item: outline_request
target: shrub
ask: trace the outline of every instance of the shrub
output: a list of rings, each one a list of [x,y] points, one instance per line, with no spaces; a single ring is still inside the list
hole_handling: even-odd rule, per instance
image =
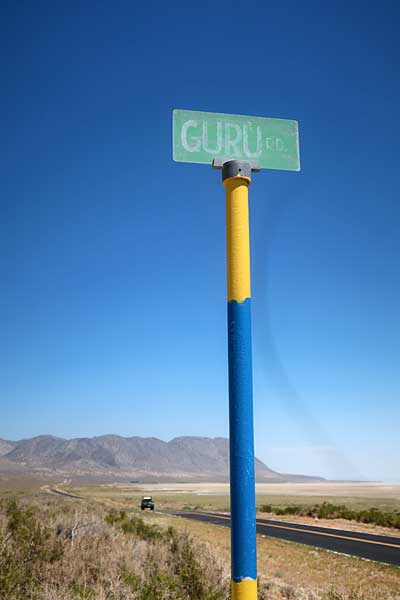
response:
[[[106,522],[112,525],[119,525],[124,533],[130,533],[143,540],[151,541],[160,540],[163,538],[163,532],[158,526],[145,523],[142,518],[134,516],[128,517],[127,513],[123,511],[116,514],[110,513],[106,518]]]
[[[62,555],[62,545],[52,539],[50,529],[41,524],[32,508],[24,509],[19,507],[14,499],[13,499],[8,501],[5,511],[6,521],[5,530],[1,532],[0,575],[0,598],[26,598],[34,596],[41,583],[43,564],[59,560]]]
[[[147,541],[156,542],[156,545],[148,547],[145,561],[141,573],[136,573],[131,570],[124,570],[124,580],[135,593],[140,600],[158,600],[165,597],[171,600],[226,600],[228,592],[227,585],[221,584],[222,574],[222,568],[217,565],[215,559],[204,545],[195,544],[187,534],[180,534],[172,527],[163,530],[153,525],[146,524],[142,519],[135,517],[128,518],[123,514],[111,514],[106,517],[107,521],[120,527],[125,534],[137,536]]]
[[[278,516],[291,515],[296,515],[314,517],[325,519],[335,519],[339,518],[358,521],[358,522],[375,524],[381,526],[391,527],[400,529],[400,515],[398,511],[386,512],[380,510],[374,507],[358,511],[349,509],[344,505],[337,505],[327,502],[310,506],[295,505],[283,506],[272,506],[267,504],[259,506],[259,510],[263,512],[272,512]]]

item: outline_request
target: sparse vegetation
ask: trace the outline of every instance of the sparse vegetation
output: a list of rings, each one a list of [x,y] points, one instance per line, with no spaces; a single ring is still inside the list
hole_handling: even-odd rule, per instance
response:
[[[38,493],[19,497],[17,501],[8,498],[0,502],[0,600],[229,600],[229,530],[206,524],[152,513],[144,514],[132,508],[132,501],[95,501],[88,498],[82,501]],[[261,537],[258,544],[260,573],[259,600],[364,600],[397,598],[392,592],[399,582],[397,569],[367,563],[268,538]],[[334,571],[335,575],[327,586],[326,575]],[[367,585],[369,576],[375,587]],[[348,573],[348,582],[343,581]]]
[[[46,507],[25,507],[12,500],[1,505],[0,556],[0,600],[53,600],[57,599],[130,600],[223,600],[228,597],[228,580],[223,571],[223,567],[206,546],[194,543],[187,534],[178,533],[172,526],[164,529],[155,525],[145,523],[142,518],[119,511],[106,514],[100,508],[94,513],[81,506],[71,510],[71,506],[63,505],[64,511],[54,512],[54,504]]]
[[[321,504],[317,504],[309,506],[301,505],[276,506],[269,504],[263,504],[257,508],[261,512],[272,513],[279,516],[294,515],[312,517],[322,519],[339,519],[339,518],[356,521],[362,523],[369,523],[385,527],[390,527],[400,529],[400,511],[396,510],[390,512],[381,510],[374,507],[367,509],[360,510],[350,509],[344,505],[338,505],[328,502],[324,502]]]

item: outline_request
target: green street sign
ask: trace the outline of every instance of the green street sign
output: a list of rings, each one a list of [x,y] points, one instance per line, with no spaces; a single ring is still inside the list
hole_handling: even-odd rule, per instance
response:
[[[242,160],[253,162],[263,168],[296,171],[300,170],[298,122],[291,120],[202,112],[174,109],[173,114],[173,161],[206,164],[211,164],[213,159]]]

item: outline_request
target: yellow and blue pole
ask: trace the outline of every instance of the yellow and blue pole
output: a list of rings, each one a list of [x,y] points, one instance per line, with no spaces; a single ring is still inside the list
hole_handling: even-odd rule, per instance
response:
[[[228,323],[229,399],[230,463],[231,527],[231,587],[233,600],[257,600],[256,530],[254,455],[252,368],[250,262],[249,223],[248,212],[248,187],[251,181],[251,163],[239,161],[228,161],[222,165],[222,177],[226,192],[226,216]]]

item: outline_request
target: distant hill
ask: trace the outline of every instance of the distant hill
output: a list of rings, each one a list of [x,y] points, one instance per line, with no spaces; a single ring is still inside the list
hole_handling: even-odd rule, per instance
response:
[[[0,474],[9,476],[15,469],[17,475],[28,473],[32,476],[61,476],[103,479],[119,479],[141,481],[229,481],[229,441],[225,438],[213,438],[184,436],[165,442],[157,438],[125,437],[114,435],[107,435],[91,438],[64,439],[48,435],[43,435],[28,439],[12,442],[0,439]],[[323,481],[323,478],[281,474],[270,469],[263,462],[256,458],[256,479],[260,482],[311,481]]]
[[[8,453],[13,449],[16,444],[16,442],[7,441],[7,440],[0,439],[0,457],[3,456]]]

